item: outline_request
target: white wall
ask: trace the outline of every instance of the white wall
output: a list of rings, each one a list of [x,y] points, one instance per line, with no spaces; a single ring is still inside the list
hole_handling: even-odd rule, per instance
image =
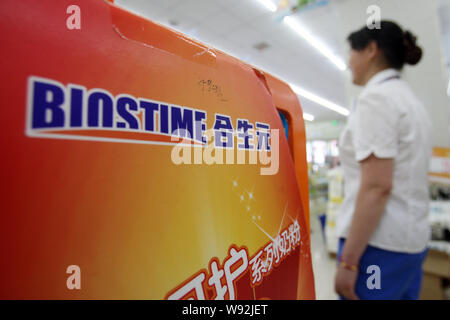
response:
[[[404,28],[409,30],[418,36],[418,42],[424,50],[424,57],[416,67],[406,66],[404,70],[404,78],[406,79],[427,108],[433,123],[433,146],[450,147],[450,135],[449,131],[450,117],[450,107],[447,92],[448,78],[446,65],[440,33],[436,0],[335,0],[336,7],[340,14],[344,41],[349,33],[358,29],[365,25],[368,16],[366,12],[368,6],[375,5],[380,6],[382,19],[393,20]],[[347,90],[349,102],[351,96],[356,95],[359,91],[349,80]],[[344,53],[348,59],[348,52]]]

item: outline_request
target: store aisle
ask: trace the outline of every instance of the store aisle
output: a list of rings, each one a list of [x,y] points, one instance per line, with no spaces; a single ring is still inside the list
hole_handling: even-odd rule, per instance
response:
[[[336,260],[330,256],[327,250],[321,230],[319,220],[316,215],[312,215],[310,220],[311,226],[311,251],[315,282],[316,298],[318,300],[334,300],[338,298],[337,294],[334,291],[334,278],[336,270]]]

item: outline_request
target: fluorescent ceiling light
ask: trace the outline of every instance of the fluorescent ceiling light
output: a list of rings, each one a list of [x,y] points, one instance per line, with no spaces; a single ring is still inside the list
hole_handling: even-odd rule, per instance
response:
[[[345,116],[347,116],[350,114],[349,110],[330,101],[316,95],[295,85],[290,84],[290,85],[294,92],[301,96],[305,98],[321,105]]]
[[[307,113],[303,113],[303,119],[309,121],[314,121],[314,118],[316,118],[312,115]]]
[[[447,89],[447,93],[450,98],[450,79],[449,81],[448,88]]]
[[[270,0],[259,0],[257,1],[267,9],[272,12],[278,11],[277,10],[277,6]]]
[[[253,65],[261,70],[266,70],[274,76],[278,78],[288,84],[296,94],[316,103],[331,110],[343,115],[347,117],[350,113],[349,110],[330,101],[314,94],[289,82],[282,77],[261,66]],[[310,121],[314,121],[315,116],[304,112],[303,117],[304,119]]]
[[[314,36],[307,30],[302,26],[291,16],[287,16],[282,20],[291,28],[303,38],[311,45],[315,48],[323,55],[327,58],[341,70],[343,71],[347,69],[346,65],[341,58],[332,53],[330,49],[329,49]]]

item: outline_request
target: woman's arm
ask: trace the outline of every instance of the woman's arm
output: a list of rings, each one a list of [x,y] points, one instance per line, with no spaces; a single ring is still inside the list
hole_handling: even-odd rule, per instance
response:
[[[352,222],[342,255],[342,260],[350,264],[358,264],[359,260],[380,220],[391,192],[393,177],[393,159],[382,159],[378,158],[372,154],[372,155],[360,162],[361,170],[361,181]]]
[[[361,170],[361,181],[352,222],[348,236],[345,243],[341,259],[348,265],[358,265],[360,258],[364,251],[369,241],[381,218],[392,188],[394,159],[380,159],[373,155],[360,162]],[[357,273],[340,267],[336,276],[335,288],[338,293],[349,298],[356,298],[354,291]]]

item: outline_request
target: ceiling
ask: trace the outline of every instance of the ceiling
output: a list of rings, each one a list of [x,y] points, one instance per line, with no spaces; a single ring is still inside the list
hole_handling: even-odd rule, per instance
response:
[[[272,12],[262,5],[259,0],[115,0],[116,4],[151,20],[175,29],[195,39],[212,46],[266,71],[292,84],[341,106],[346,107],[346,92],[345,81],[349,81],[347,71],[341,71],[332,63],[282,21],[282,13]],[[328,4],[297,13],[294,17],[312,34],[318,38],[331,52],[345,60],[344,54],[347,48],[339,48],[342,43],[338,17],[332,0]],[[307,99],[299,97],[304,112],[313,115],[316,121],[339,119],[344,119],[344,116]],[[254,46],[259,44],[268,47],[263,50],[258,50]]]
[[[265,7],[262,2],[278,3],[282,0],[115,0],[116,4],[156,22],[170,27],[204,43],[223,51],[272,74],[293,85],[340,106],[348,108],[347,84],[351,82],[349,70],[342,71],[283,21],[283,10],[274,12]],[[327,47],[330,52],[346,62],[348,55],[345,39],[346,35],[342,32],[338,6],[343,0],[320,0],[324,5],[297,12],[292,17],[319,41]],[[440,27],[444,52],[446,56],[447,66],[450,75],[450,0],[437,0],[440,22]],[[344,116],[304,97],[304,95],[299,97],[304,112],[313,115],[316,121],[341,120]],[[262,51],[254,46],[264,46]],[[287,2],[296,2],[293,0],[283,0]]]

